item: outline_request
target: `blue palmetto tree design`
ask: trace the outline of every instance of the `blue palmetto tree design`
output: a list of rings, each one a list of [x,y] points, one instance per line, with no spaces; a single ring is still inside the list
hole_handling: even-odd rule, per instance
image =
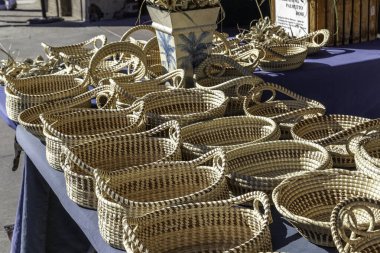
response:
[[[208,54],[207,53],[208,48],[211,46],[211,43],[207,43],[203,42],[210,34],[210,32],[203,31],[198,38],[196,36],[194,32],[189,33],[189,36],[185,36],[184,34],[180,34],[179,37],[182,41],[183,43],[178,45],[179,49],[186,52],[189,56],[179,58],[179,61],[181,61],[181,66],[184,68],[195,67],[199,65],[203,60],[207,58]]]
[[[176,59],[174,55],[175,53],[175,49],[172,45],[171,42],[172,36],[168,34],[162,32],[158,32],[158,40],[163,51],[161,49],[160,54],[164,56],[165,57],[161,57],[164,67],[169,70],[170,69],[176,69]],[[162,60],[165,59],[167,60]]]

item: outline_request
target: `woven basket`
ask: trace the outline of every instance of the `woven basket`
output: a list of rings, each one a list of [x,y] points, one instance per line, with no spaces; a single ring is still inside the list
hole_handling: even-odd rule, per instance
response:
[[[274,188],[284,180],[309,171],[329,169],[332,168],[332,161],[330,156],[326,149],[319,145],[309,142],[290,140],[283,140],[279,141],[272,141],[252,144],[232,150],[227,152],[227,176],[229,185],[233,195],[238,195],[255,190],[263,191],[268,194],[271,194]]]
[[[159,47],[157,37],[154,37],[148,41],[147,42],[143,47],[143,51],[146,56],[147,60],[147,74],[151,79],[158,77],[166,72],[165,68],[162,66],[161,61]]]
[[[222,148],[225,151],[227,151],[253,143],[263,142],[271,140],[278,140],[280,136],[280,132],[276,123],[272,119],[261,117],[239,116],[234,117],[230,117],[218,118],[208,121],[196,123],[182,128],[181,134],[184,148],[190,152],[189,157],[200,155],[208,151],[218,147]],[[186,157],[187,153],[182,155]]]
[[[228,34],[224,33],[221,33],[217,31],[214,31],[213,38],[213,42],[212,40],[213,45],[212,50],[212,54],[219,54],[226,55],[230,55],[230,44],[228,40]]]
[[[196,160],[188,162],[174,162],[152,163],[147,165],[132,167],[124,170],[112,171],[95,170],[95,176],[97,189],[99,226],[100,232],[104,240],[108,243],[117,248],[123,248],[123,238],[122,219],[124,216],[133,217],[139,217],[156,210],[166,207],[195,202],[218,200],[228,198],[228,193],[226,181],[224,174],[225,159],[224,154],[221,150],[214,150]],[[211,165],[207,164],[211,161]]]
[[[265,52],[265,57],[259,61],[259,67],[265,71],[269,71],[274,72],[292,70],[296,69],[302,66],[307,55],[307,47],[302,45],[296,44],[280,44],[278,45],[264,46]]]
[[[301,234],[303,236],[310,241],[319,245],[333,247],[334,245],[330,228],[330,219],[331,213],[336,205],[342,200],[354,196],[369,197],[379,199],[380,193],[379,182],[364,175],[358,172],[353,172],[340,169],[341,170],[334,170],[316,171],[310,172],[284,180],[283,182],[274,189],[272,196],[273,201],[277,209],[283,217],[293,224]]]
[[[251,89],[264,82],[261,78],[254,76],[247,76],[243,77],[220,77],[208,78],[197,80],[196,85],[197,88],[200,88],[212,90],[220,90],[224,92],[227,97],[229,97],[229,102],[225,114],[227,116],[236,116],[244,114],[243,105],[244,99],[248,94]]]
[[[380,231],[379,227],[380,223],[380,201],[374,199],[359,197],[345,199],[337,205],[334,209],[331,216],[331,230],[335,245],[340,253],[351,253],[356,252],[369,253],[380,252]],[[365,218],[364,222],[368,225],[360,227],[360,223],[363,222],[363,217]]]
[[[77,78],[77,75],[44,75],[40,76],[16,79],[9,76],[6,77],[6,85],[5,89],[6,99],[6,110],[9,118],[17,123],[19,114],[24,110],[37,105],[52,101],[57,101],[76,96],[87,91],[88,89],[83,83],[82,79]]]
[[[367,131],[378,128],[380,123],[379,119],[375,120],[371,120],[364,118],[353,116],[335,114],[337,115],[330,115],[314,117],[298,122],[292,127],[291,132],[294,139],[314,142],[323,146],[330,152],[334,163],[334,167],[351,168],[355,167],[354,155],[348,152],[347,145],[349,144],[350,138],[363,131]]]
[[[225,112],[228,102],[228,97],[227,99],[222,91],[210,91],[202,89],[173,89],[168,91],[154,92],[146,95],[137,101],[141,100],[145,102],[145,110],[147,118],[147,127],[153,127],[170,120],[177,120],[182,127],[193,123],[223,116]],[[118,108],[123,108],[125,104],[117,102]]]
[[[44,126],[43,133],[45,135],[46,147],[46,155],[48,163],[54,169],[61,171],[60,158],[62,146],[71,147],[89,141],[116,135],[135,133],[145,130],[144,109],[144,102],[139,102],[126,109],[118,110],[112,109],[104,110],[82,109],[73,109],[64,114],[60,113],[45,113],[39,116]]]
[[[76,65],[82,68],[87,67],[92,56],[102,47],[106,44],[107,40],[106,36],[102,35],[99,35],[83,42],[71,45],[61,46],[51,46],[41,42],[41,44],[48,58],[62,59],[65,63],[68,66],[72,65]]]
[[[246,115],[269,117],[279,124],[281,131],[281,139],[292,139],[290,130],[293,125],[301,120],[315,116],[324,115],[326,109],[324,105],[314,100],[306,98],[291,91],[279,85],[271,83],[267,83],[259,85],[250,91],[243,102],[243,108]],[[268,92],[272,93],[271,94],[270,98],[265,101],[261,101],[261,97],[256,94],[265,94]],[[277,98],[278,94],[280,94],[281,98]]]
[[[137,35],[137,36],[142,35],[146,36],[147,32],[153,36],[157,35],[156,34],[156,30],[150,25],[137,25],[132,27],[124,33],[120,40],[122,42],[131,42],[135,44],[140,46],[142,48],[148,42],[145,40],[138,40],[134,37]]]
[[[220,201],[187,204],[167,208],[159,210],[138,218],[123,218],[124,236],[124,245],[127,252],[140,253],[187,252],[239,252],[243,253],[272,251],[271,234],[270,236],[269,224],[271,220],[270,207],[267,196],[261,192],[254,192],[236,198]],[[236,206],[248,201],[253,201],[255,209],[249,209]],[[263,212],[259,210],[259,205],[263,206]]]
[[[325,46],[328,42],[330,37],[330,33],[328,29],[322,29],[308,34],[304,36],[292,39],[287,40],[286,43],[295,44],[300,44],[306,46],[307,48],[308,55],[310,55],[319,52],[321,48]]]
[[[93,172],[95,169],[99,169],[111,171],[133,166],[146,164],[166,160],[177,160],[181,158],[180,147],[180,129],[177,121],[170,121],[146,132],[108,137],[99,139],[68,148],[62,147],[62,160],[61,167],[65,174],[67,194],[75,203],[88,208],[97,209],[97,199],[95,193],[95,182]],[[168,138],[163,137],[164,133]]]

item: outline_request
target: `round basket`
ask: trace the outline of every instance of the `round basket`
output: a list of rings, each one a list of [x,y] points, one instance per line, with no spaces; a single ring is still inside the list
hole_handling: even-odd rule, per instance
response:
[[[286,43],[295,44],[300,44],[306,46],[307,48],[308,55],[314,54],[320,51],[321,48],[325,46],[328,42],[330,38],[330,31],[327,29],[322,29],[308,34],[304,36],[287,40],[286,39]]]
[[[272,251],[272,245],[269,225],[271,218],[269,201],[266,195],[261,192],[253,192],[236,198],[220,201],[198,203],[194,203],[170,207],[156,211],[139,218],[130,218],[126,217],[123,219],[124,235],[124,245],[127,252],[155,253],[170,252],[239,252],[243,253]],[[254,209],[249,209],[237,206],[248,201],[253,201],[254,205]],[[259,210],[259,205],[263,206],[263,212]]]
[[[264,71],[268,71],[273,72],[293,70],[298,68],[302,66],[307,55],[307,47],[302,45],[296,44],[277,44],[279,45],[264,46],[265,52],[265,57],[259,61],[259,67]]]
[[[304,119],[316,116],[324,115],[326,109],[324,105],[316,101],[297,94],[279,85],[271,83],[265,83],[256,86],[245,98],[243,102],[243,109],[246,115],[269,117],[279,124],[281,131],[281,139],[291,139],[292,137],[290,131],[291,127],[296,123]],[[272,95],[266,100],[262,101],[260,96],[257,94],[267,94],[268,91]],[[276,98],[280,95],[279,99]]]
[[[5,89],[6,99],[6,110],[9,118],[17,123],[19,114],[24,110],[37,105],[52,101],[57,101],[76,96],[87,91],[89,89],[83,83],[82,79],[77,78],[77,75],[55,75],[43,75],[34,77],[22,78],[18,78],[16,79],[9,76],[6,77],[6,85]]]
[[[223,92],[200,89],[173,89],[168,91],[154,92],[146,95],[137,101],[145,101],[145,110],[147,118],[147,126],[149,127],[158,125],[169,120],[177,120],[182,127],[193,123],[223,116],[225,112],[228,102],[228,98],[226,98]],[[124,108],[123,104],[118,102],[119,108]]]
[[[380,252],[380,232],[379,228],[380,220],[380,201],[378,200],[362,197],[354,197],[341,201],[334,209],[331,216],[331,230],[335,245],[340,253],[355,253],[353,252],[369,253]],[[364,217],[365,226],[361,226]]]
[[[161,59],[157,37],[154,37],[148,41],[147,42],[144,46],[143,48],[143,52],[145,53],[147,60],[147,74],[150,78],[154,79],[154,78],[158,77],[166,72],[165,68],[163,67],[161,63]]]
[[[380,123],[380,119],[374,120],[354,116],[334,114],[336,115],[329,115],[314,117],[300,121],[293,126],[291,130],[291,133],[294,139],[314,142],[323,146],[330,152],[334,163],[334,167],[351,168],[355,167],[354,155],[348,151],[347,146],[351,138],[360,132],[378,128]]]
[[[66,181],[66,188],[68,196],[79,205],[89,208],[97,209],[97,199],[95,193],[95,182],[93,174],[94,170],[98,169],[110,171],[129,167],[167,160],[178,160],[181,158],[180,147],[180,127],[176,121],[170,121],[146,132],[107,137],[91,141],[69,148],[62,147],[62,159],[61,168],[63,169]],[[169,136],[166,139],[163,135]]]
[[[272,141],[252,144],[232,150],[227,152],[227,170],[226,170],[229,186],[233,195],[238,195],[255,190],[263,191],[268,194],[272,193],[273,189],[285,179],[310,171],[329,169],[332,168],[332,161],[330,156],[326,149],[319,145],[309,142],[290,140],[282,140],[280,141]]]
[[[234,117],[229,117],[219,118],[190,125],[182,128],[181,135],[185,152],[182,156],[186,159],[203,154],[208,151],[218,147],[222,148],[225,152],[248,144],[273,140],[278,140],[280,136],[280,132],[276,123],[271,119],[263,117],[236,116]]]
[[[135,133],[145,130],[144,113],[144,106],[143,102],[138,102],[130,107],[122,110],[108,109],[101,110],[85,109],[73,109],[66,113],[45,113],[39,116],[44,126],[43,133],[45,136],[47,161],[52,168],[61,171],[60,158],[62,146],[71,147],[88,141],[117,135]]]
[[[162,208],[188,203],[206,201],[219,200],[228,198],[228,191],[224,172],[225,160],[224,153],[220,150],[214,150],[195,160],[187,162],[170,162],[154,163],[111,172],[102,170],[95,170],[96,187],[98,200],[98,212],[100,233],[106,242],[117,248],[123,248],[123,238],[122,219],[124,216],[131,217],[139,217]]]
[[[369,197],[377,199],[380,197],[380,193],[379,182],[366,176],[361,173],[336,169],[334,170],[329,170],[308,172],[302,175],[296,176],[285,180],[274,189],[272,196],[273,201],[280,214],[297,228],[301,235],[313,243],[323,246],[333,247],[334,245],[330,227],[330,216],[335,206],[342,200],[354,196]]]
[[[196,87],[211,90],[219,90],[223,91],[226,96],[229,97],[229,102],[225,114],[227,116],[236,116],[244,114],[243,105],[244,99],[248,94],[251,89],[264,82],[261,78],[254,76],[246,76],[242,77],[218,77],[201,79],[196,81]]]

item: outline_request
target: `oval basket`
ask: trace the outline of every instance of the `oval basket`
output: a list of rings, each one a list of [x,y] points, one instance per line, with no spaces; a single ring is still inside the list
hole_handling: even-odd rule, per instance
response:
[[[123,238],[122,219],[124,216],[131,217],[139,217],[156,210],[163,208],[187,203],[216,200],[228,198],[228,193],[226,181],[224,174],[225,159],[224,154],[221,150],[214,150],[195,160],[187,162],[169,162],[153,163],[146,165],[138,166],[112,172],[99,170],[95,171],[96,186],[98,201],[98,212],[100,233],[105,241],[114,247],[123,249]]]
[[[301,235],[313,243],[323,246],[333,247],[334,244],[330,228],[330,217],[334,208],[340,201],[350,197],[359,196],[363,197],[380,198],[380,193],[379,182],[364,175],[358,172],[353,172],[340,169],[330,170],[308,172],[302,175],[296,176],[285,180],[274,189],[272,196],[273,201],[280,214],[297,228]]]
[[[44,126],[43,133],[45,136],[47,161],[52,168],[61,171],[60,158],[62,146],[71,147],[85,142],[110,136],[135,133],[145,130],[144,110],[144,106],[143,102],[138,102],[130,107],[122,110],[108,109],[99,110],[87,109],[73,109],[66,113],[45,113],[39,116]]]
[[[227,152],[227,175],[229,186],[234,196],[239,195],[254,190],[263,191],[268,194],[271,194],[274,188],[284,180],[309,171],[322,170],[332,168],[332,161],[330,156],[326,149],[319,145],[309,142],[290,140],[283,140],[279,141],[272,141],[252,144],[232,150]]]
[[[286,40],[286,43],[295,44],[300,44],[306,46],[307,48],[308,55],[314,54],[320,51],[321,48],[325,46],[328,42],[330,38],[330,31],[327,29],[321,29],[314,32],[308,34],[304,36],[292,39]]]
[[[362,197],[354,197],[341,201],[334,209],[331,216],[331,230],[335,245],[340,253],[355,253],[353,252],[369,253],[380,252],[380,232],[379,228],[380,218],[380,201],[378,200]],[[364,216],[365,218],[364,222],[368,226],[360,226]]]
[[[246,115],[269,117],[277,123],[279,124],[281,131],[281,139],[292,139],[290,130],[293,125],[301,120],[315,116],[324,115],[326,110],[325,106],[317,101],[304,97],[289,90],[279,85],[271,83],[265,83],[259,85],[252,89],[248,95],[245,98],[243,102],[243,109]],[[262,101],[260,96],[257,94],[265,94],[270,91],[271,95],[268,99]]]
[[[351,138],[360,132],[378,128],[380,123],[380,119],[374,120],[354,116],[334,114],[336,115],[329,115],[314,117],[300,121],[293,126],[291,130],[291,133],[294,139],[314,142],[323,146],[330,152],[334,163],[334,167],[353,168],[355,165],[354,155],[348,151],[347,146]]]
[[[110,171],[121,169],[133,166],[147,164],[167,160],[178,160],[181,158],[180,147],[180,129],[177,121],[170,121],[146,132],[107,137],[91,141],[70,148],[62,147],[62,160],[61,167],[64,172],[66,183],[66,188],[68,196],[79,205],[89,208],[97,209],[97,199],[95,193],[95,180],[93,174],[94,170],[98,169]],[[166,139],[163,135],[169,136]]]
[[[183,157],[186,159],[203,154],[208,151],[218,147],[223,149],[225,152],[248,144],[273,140],[278,140],[280,136],[280,132],[276,123],[272,119],[261,117],[239,116],[234,117],[230,117],[218,118],[208,121],[201,122],[186,126],[181,129],[181,133],[183,145],[189,154],[183,153]]]
[[[236,198],[219,201],[195,203],[176,206],[162,209],[138,218],[123,218],[124,236],[124,245],[127,252],[140,253],[185,252],[239,252],[243,253],[272,251],[272,245],[269,225],[271,218],[269,201],[266,195],[261,192],[253,192]],[[253,201],[255,209],[250,209],[237,206],[248,201]],[[259,205],[263,206],[263,212],[259,210]]]

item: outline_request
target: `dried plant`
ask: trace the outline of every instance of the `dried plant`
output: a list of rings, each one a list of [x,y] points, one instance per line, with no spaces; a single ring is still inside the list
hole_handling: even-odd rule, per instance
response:
[[[148,4],[153,5],[166,10],[171,11],[182,11],[195,9],[199,9],[213,7],[221,5],[219,0],[146,0]]]

